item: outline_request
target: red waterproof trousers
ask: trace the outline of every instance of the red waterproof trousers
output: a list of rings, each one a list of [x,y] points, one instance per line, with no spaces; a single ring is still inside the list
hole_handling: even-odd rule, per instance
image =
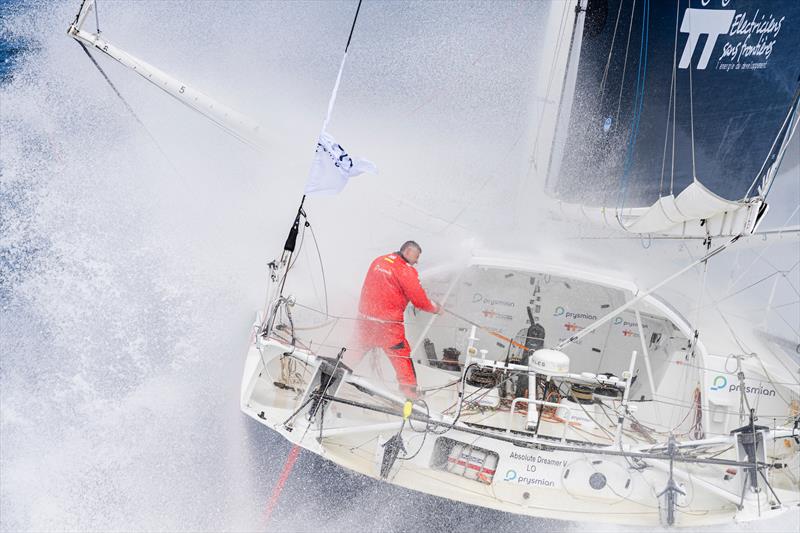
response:
[[[401,253],[397,252],[378,257],[371,263],[363,284],[359,305],[360,319],[357,325],[351,353],[347,358],[348,363],[354,366],[362,359],[364,354],[371,349],[380,348],[386,353],[394,369],[402,390],[412,397],[416,388],[417,382],[403,323],[405,309],[410,302],[418,309],[432,313],[437,311],[437,307],[429,298],[420,284],[416,269],[408,263]]]
[[[354,366],[358,364],[366,353],[372,349],[379,348],[384,351],[393,367],[402,391],[412,394],[417,385],[416,375],[410,355],[411,350],[405,335],[403,322],[392,322],[370,319],[362,316],[358,323],[352,345],[352,352],[348,358],[348,363]]]

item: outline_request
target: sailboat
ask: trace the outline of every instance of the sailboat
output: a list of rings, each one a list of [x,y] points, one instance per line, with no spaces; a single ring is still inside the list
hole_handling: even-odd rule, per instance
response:
[[[241,381],[241,411],[289,441],[355,472],[417,491],[506,512],[567,520],[588,520],[630,525],[691,527],[770,518],[800,505],[800,360],[791,351],[797,343],[733,326],[716,301],[701,306],[707,269],[731,250],[767,241],[795,245],[796,228],[760,231],[781,164],[796,144],[800,34],[791,30],[800,8],[789,2],[776,3],[770,12],[756,2],[731,0],[669,4],[645,1],[578,2],[551,9],[548,31],[554,53],[541,72],[543,90],[529,178],[522,180],[522,198],[544,194],[550,218],[562,227],[580,224],[595,239],[666,240],[694,250],[697,255],[670,274],[645,286],[601,261],[536,257],[508,250],[472,250],[468,257],[421,273],[427,292],[447,310],[438,316],[408,308],[404,319],[422,395],[412,400],[397,388],[384,356],[375,352],[358,366],[348,366],[346,354],[357,315],[341,315],[286,290],[310,220],[301,201],[280,258],[270,263],[265,308],[256,314]],[[84,28],[94,2],[85,0],[68,33],[87,50],[108,55],[248,144],[259,145],[263,131],[243,116]],[[702,284],[697,294],[677,295],[668,289],[689,272],[700,271]],[[715,328],[706,314],[720,318]]]

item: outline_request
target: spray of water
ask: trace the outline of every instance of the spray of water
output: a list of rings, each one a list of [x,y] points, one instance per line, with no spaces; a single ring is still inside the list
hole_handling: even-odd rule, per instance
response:
[[[4,36],[24,42],[26,50],[0,92],[0,269],[0,381],[0,529],[5,530],[260,530],[263,508],[289,447],[276,436],[244,418],[238,408],[238,383],[253,312],[262,302],[266,263],[279,249],[297,204],[355,3],[99,2],[100,29],[121,46],[256,118],[275,135],[266,153],[258,155],[110,61],[98,60],[142,122],[135,120],[65,31],[78,6],[71,3],[9,6],[2,21]],[[347,315],[368,259],[410,237],[423,241],[428,265],[453,256],[465,245],[558,254],[541,235],[533,248],[511,232],[516,181],[506,178],[525,174],[529,164],[521,147],[531,139],[528,87],[538,62],[536,22],[543,16],[537,4],[469,4],[469,10],[446,4],[388,2],[363,8],[331,129],[350,150],[378,162],[381,176],[358,178],[339,199],[311,201],[308,209],[319,238],[334,309]],[[552,529],[568,526],[500,513],[424,496],[350,474],[318,458],[303,453],[269,528],[276,530],[472,530]],[[298,265],[316,276],[314,256]]]

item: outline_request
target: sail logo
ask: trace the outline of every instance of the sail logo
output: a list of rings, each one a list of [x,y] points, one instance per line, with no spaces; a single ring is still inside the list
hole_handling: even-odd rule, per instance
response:
[[[639,326],[638,322],[633,322],[625,320],[619,316],[614,319],[613,324],[616,325],[620,325],[624,328],[638,328]],[[644,329],[648,329],[649,325],[643,322],[642,327]]]
[[[727,388],[727,392],[731,393],[740,392],[742,387],[738,384],[733,383],[729,385],[726,377],[721,375],[717,375],[714,380],[710,389],[712,391],[718,391]],[[753,394],[765,396],[775,396],[777,392],[773,389],[759,385],[757,386],[745,386],[744,389],[745,394]]]
[[[496,306],[515,307],[515,302],[507,300],[502,300],[489,297],[485,297],[482,293],[477,293],[477,292],[473,294],[472,303],[477,303],[481,302],[488,305],[492,306]]]
[[[566,310],[563,306],[557,306],[553,312],[553,316],[563,316],[567,319],[578,319],[597,320],[597,316],[589,313],[581,312],[575,312]]]
[[[697,65],[697,70],[704,70],[707,66],[719,35],[727,34],[736,11],[732,10],[721,10],[686,8],[680,30],[680,31],[689,35],[680,60],[679,68],[684,69],[688,68],[701,35],[707,35],[705,44]]]
[[[696,66],[696,70],[706,70],[717,42],[722,35],[728,37],[717,60],[716,69],[721,70],[755,70],[765,68],[772,52],[785,17],[775,18],[772,14],[766,15],[757,10],[751,16],[746,12],[739,13],[735,10],[686,8],[679,31],[688,35],[678,66],[681,70],[689,68],[701,36],[707,36]]]
[[[727,386],[727,377],[719,375],[715,377],[713,384],[710,388],[710,390],[715,391],[720,390]]]
[[[337,167],[343,168],[347,170],[351,169],[354,165],[352,158],[348,154],[342,146],[337,143],[331,144],[329,149],[324,143],[318,142],[315,151],[317,153],[323,152],[329,155],[333,164]]]

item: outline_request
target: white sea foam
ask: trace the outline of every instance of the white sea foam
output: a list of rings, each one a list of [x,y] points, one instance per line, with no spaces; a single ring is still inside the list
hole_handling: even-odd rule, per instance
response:
[[[100,2],[100,27],[109,39],[238,109],[250,113],[276,135],[265,157],[257,155],[111,61],[98,60],[147,128],[133,119],[79,48],[64,32],[78,6],[77,2],[10,9],[2,28],[13,38],[25,38],[29,48],[8,84],[0,87],[0,199],[2,206],[0,425],[0,527],[4,530],[255,530],[261,528],[264,505],[289,447],[276,436],[246,419],[238,410],[238,383],[253,310],[261,306],[266,262],[279,250],[297,203],[355,3]],[[350,151],[377,161],[381,176],[357,178],[340,199],[309,202],[309,214],[320,239],[333,304],[343,314],[351,310],[366,260],[413,236],[426,247],[423,267],[453,256],[467,237],[486,247],[539,255],[562,253],[545,236],[512,230],[515,179],[528,170],[527,152],[517,149],[531,138],[528,87],[536,63],[537,7],[530,4],[476,4],[468,11],[449,4],[388,3],[363,7],[331,128]],[[276,530],[489,530],[556,529],[567,526],[452,503],[366,480],[304,453],[271,525]],[[297,267],[316,276],[313,254]]]

